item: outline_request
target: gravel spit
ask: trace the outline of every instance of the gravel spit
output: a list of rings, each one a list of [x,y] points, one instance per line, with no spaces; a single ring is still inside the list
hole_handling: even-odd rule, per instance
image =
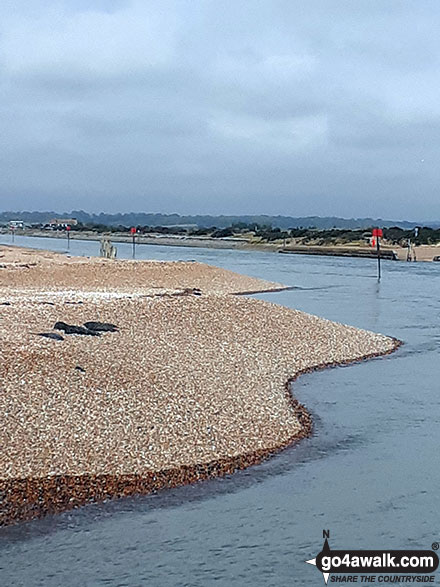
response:
[[[311,432],[310,415],[288,394],[287,383],[302,373],[329,365],[342,364],[391,352],[400,344],[393,338],[340,324],[263,301],[227,294],[282,288],[278,285],[197,263],[171,263],[64,259],[59,255],[13,249],[0,249],[0,413],[3,421],[0,431],[0,524],[7,524],[111,497],[152,491],[227,473],[254,463]],[[95,321],[117,325],[116,332],[101,332],[97,337],[62,333],[64,341],[40,335],[51,332],[58,321],[80,326]]]

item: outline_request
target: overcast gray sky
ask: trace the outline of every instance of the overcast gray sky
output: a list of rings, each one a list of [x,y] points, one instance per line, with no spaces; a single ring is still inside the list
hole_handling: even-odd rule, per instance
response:
[[[427,220],[440,218],[440,82],[439,0],[251,0],[2,0],[0,7],[0,209],[69,209],[195,213],[260,213],[294,215],[374,216]]]

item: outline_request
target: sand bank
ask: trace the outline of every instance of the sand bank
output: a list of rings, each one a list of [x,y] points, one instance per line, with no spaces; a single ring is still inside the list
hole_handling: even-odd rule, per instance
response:
[[[178,292],[190,288],[198,289],[203,293],[227,294],[232,293],[253,293],[286,289],[284,285],[242,275],[220,268],[195,262],[131,261],[132,260],[115,261],[98,258],[73,257],[48,251],[0,246],[0,287],[7,287],[8,291],[33,290],[40,292],[69,291],[98,292],[102,294],[129,293],[133,295],[149,295]]]
[[[411,254],[416,256],[416,261],[425,261],[423,262],[432,261],[436,257],[440,257],[440,244],[438,245],[422,245],[411,248]],[[407,261],[407,248],[402,248],[400,247],[395,249],[399,260],[403,261]]]
[[[303,372],[389,353],[399,344],[394,339],[336,323],[260,300],[228,295],[233,292],[277,289],[281,286],[197,263],[117,262],[66,258],[53,254],[1,249],[0,256],[0,413],[3,421],[0,431],[0,524],[10,523],[117,496],[149,492],[231,472],[254,463],[311,432],[310,416],[288,393],[286,384]],[[38,333],[51,333],[57,320],[78,325],[97,320],[118,325],[118,331],[95,336],[68,335],[58,330],[63,340],[44,339]]]

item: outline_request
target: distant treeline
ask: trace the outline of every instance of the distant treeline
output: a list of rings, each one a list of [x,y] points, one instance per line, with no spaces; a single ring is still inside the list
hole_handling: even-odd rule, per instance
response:
[[[312,241],[318,245],[344,244],[352,242],[366,240],[371,236],[373,227],[370,227],[366,230],[346,230],[342,229],[322,230],[293,230],[289,231],[289,237],[301,238],[302,243],[306,244]],[[408,239],[415,245],[437,244],[440,240],[440,229],[434,229],[430,227],[418,227],[417,235],[416,237],[414,229],[403,229],[397,226],[388,227],[383,229],[383,237],[387,242],[395,245],[406,246]]]
[[[11,220],[22,220],[28,223],[47,223],[53,218],[76,218],[80,223],[108,226],[161,226],[192,225],[201,228],[215,227],[219,229],[224,229],[242,223],[249,225],[267,226],[284,230],[292,228],[313,228],[325,230],[334,229],[364,229],[372,226],[385,227],[397,226],[403,229],[411,229],[420,224],[427,224],[431,227],[436,228],[440,227],[440,221],[425,223],[367,218],[354,218],[348,219],[336,217],[322,217],[316,216],[302,217],[259,215],[222,215],[218,216],[206,215],[191,215],[144,213],[137,212],[110,214],[105,213],[91,214],[81,210],[75,210],[68,212],[47,211],[43,212],[33,211],[10,211],[0,212],[0,224],[4,224]]]
[[[334,229],[324,230],[313,228],[290,228],[285,230],[268,225],[250,224],[239,222],[224,228],[215,227],[197,228],[189,226],[135,226],[138,234],[176,234],[190,236],[209,236],[213,238],[239,237],[241,235],[250,234],[266,242],[296,238],[303,244],[311,243],[318,245],[346,244],[357,241],[368,240],[372,232],[371,226],[367,229]],[[384,239],[393,244],[405,246],[409,238],[414,245],[429,244],[435,244],[440,242],[440,229],[435,229],[428,227],[418,227],[416,237],[414,229],[403,229],[397,226],[382,229]],[[85,224],[81,223],[71,228],[76,231],[93,231],[101,233],[106,232],[129,232],[130,227],[122,225],[112,226],[91,223]]]
[[[403,230],[396,226],[384,229],[384,238],[393,244],[398,244],[405,245],[408,239],[411,239],[411,242],[416,245],[433,245],[440,242],[440,228],[435,229],[430,227],[420,227],[417,236],[415,236],[414,230]]]

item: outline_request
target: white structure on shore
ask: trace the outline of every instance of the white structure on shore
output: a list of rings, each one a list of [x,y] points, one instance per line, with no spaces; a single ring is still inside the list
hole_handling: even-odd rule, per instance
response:
[[[21,220],[10,220],[8,224],[10,230],[23,229],[24,227],[24,222]]]
[[[51,220],[50,219],[49,225],[53,228],[57,229],[61,228],[65,228],[68,226],[75,226],[79,223],[78,222],[76,218],[55,218]]]

